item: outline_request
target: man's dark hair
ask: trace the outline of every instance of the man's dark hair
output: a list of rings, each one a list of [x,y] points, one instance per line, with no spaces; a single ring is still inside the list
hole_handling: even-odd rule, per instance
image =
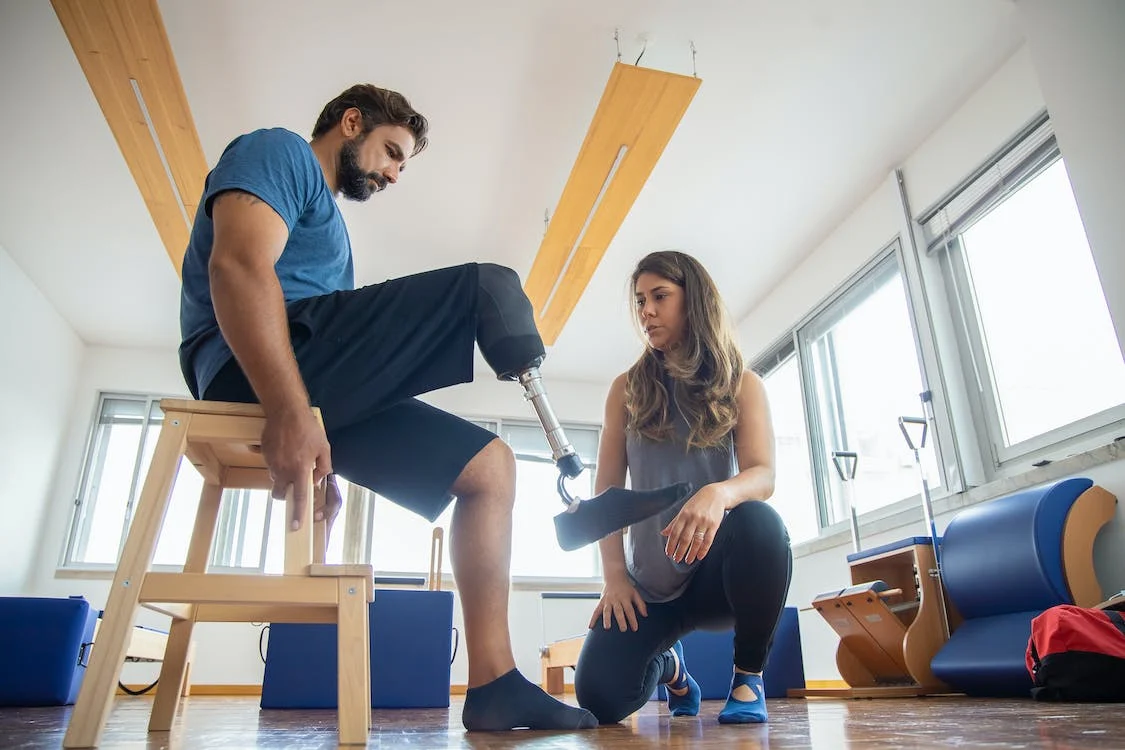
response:
[[[349,88],[327,104],[319,115],[312,134],[313,139],[325,134],[338,124],[347,110],[354,107],[362,113],[365,135],[379,125],[393,125],[405,127],[411,132],[415,140],[414,155],[420,153],[428,143],[428,123],[425,117],[416,111],[402,94],[368,84],[358,84]]]

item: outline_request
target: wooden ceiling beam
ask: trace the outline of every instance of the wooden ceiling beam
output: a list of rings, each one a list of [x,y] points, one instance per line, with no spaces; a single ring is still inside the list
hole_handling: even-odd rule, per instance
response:
[[[156,0],[50,0],[144,200],[174,268],[180,274],[191,226],[207,173],[207,165]]]
[[[605,253],[675,131],[702,81],[696,78],[618,63],[614,68],[525,283],[525,290],[533,304],[541,334],[548,346],[555,343]]]

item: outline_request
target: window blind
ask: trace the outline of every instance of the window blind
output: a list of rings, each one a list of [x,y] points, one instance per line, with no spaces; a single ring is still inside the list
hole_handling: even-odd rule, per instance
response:
[[[994,154],[961,184],[917,218],[923,229],[928,252],[932,253],[945,247],[952,238],[958,235],[1057,160],[1060,154],[1048,113],[1043,112],[1010,141]]]

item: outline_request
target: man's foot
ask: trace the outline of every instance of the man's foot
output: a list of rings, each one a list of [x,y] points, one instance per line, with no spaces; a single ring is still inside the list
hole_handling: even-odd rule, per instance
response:
[[[698,715],[701,699],[701,690],[699,686],[686,670],[683,654],[682,641],[676,641],[670,650],[676,662],[677,667],[675,676],[665,685],[668,695],[668,706],[672,716],[694,716]]]
[[[732,680],[731,692],[724,707],[718,717],[719,723],[727,724],[746,723],[765,723],[768,719],[763,680],[761,675],[744,673],[736,670]]]
[[[468,731],[503,731],[520,728],[543,730],[570,730],[596,728],[599,721],[587,710],[569,706],[547,695],[540,687],[529,682],[516,668],[483,686],[467,689],[463,713],[463,724]]]

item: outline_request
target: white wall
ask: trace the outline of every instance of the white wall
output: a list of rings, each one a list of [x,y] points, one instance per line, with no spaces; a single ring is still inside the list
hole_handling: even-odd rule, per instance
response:
[[[908,156],[901,165],[910,205],[915,214],[940,198],[1047,105],[1052,117],[1091,242],[1101,242],[1099,269],[1119,335],[1125,328],[1125,269],[1122,265],[1123,221],[1119,203],[1125,192],[1125,168],[1121,133],[1125,131],[1125,97],[1119,83],[1125,73],[1121,21],[1124,6],[1107,2],[1068,4],[1021,0],[1017,3],[1027,20],[1032,44],[1021,48],[951,116]],[[739,323],[739,333],[751,360],[835,291],[905,227],[895,179],[891,175],[767,298]],[[830,540],[797,547],[789,605],[805,608],[817,594],[850,584],[846,558],[852,547],[847,533]],[[800,613],[807,680],[839,680],[835,659],[838,638],[814,610]],[[1095,565],[1101,584],[1107,593],[1125,588],[1125,523],[1120,511],[1095,544]],[[918,509],[863,529],[864,548],[926,532]],[[1072,466],[1074,474],[1088,476],[1121,498],[1125,497],[1125,460],[1120,459],[1092,467]],[[939,533],[957,510],[937,515]],[[1065,22],[1079,5],[1078,19]]]
[[[51,436],[63,436],[59,459],[43,465],[37,476],[54,478],[49,489],[49,500],[38,507],[49,509],[42,524],[38,553],[32,553],[32,535],[25,535],[23,560],[35,561],[34,574],[30,576],[26,587],[33,595],[52,596],[85,595],[96,608],[104,606],[110,583],[107,578],[93,579],[56,574],[72,508],[70,501],[75,491],[98,392],[104,390],[186,397],[186,392],[174,351],[87,347],[82,357],[81,374],[65,391],[66,410],[52,427]],[[197,684],[260,684],[264,669],[258,654],[259,628],[250,624],[204,624],[196,627],[197,659],[191,678]],[[589,602],[548,602],[545,626],[538,591],[519,586],[511,593],[510,622],[518,665],[531,680],[539,679],[538,652],[545,636],[549,639],[576,634],[594,606]],[[434,405],[463,415],[509,418],[535,418],[530,405],[523,400],[520,386],[484,377],[471,384],[465,384],[427,395],[425,399]],[[551,381],[548,370],[544,377],[553,408],[566,421],[600,423],[605,390],[588,384]],[[139,683],[155,679],[158,666],[127,664],[123,673],[125,681]],[[452,683],[463,684],[467,681],[467,665],[463,643],[453,667]],[[167,618],[142,610],[137,622],[166,628]],[[455,596],[455,625],[463,630],[459,599]]]
[[[1031,55],[1065,161],[1096,264],[1103,283],[1121,349],[1125,353],[1125,243],[1125,213],[1120,209],[1125,190],[1125,86],[1125,5],[1119,0],[1090,0],[1062,3],[1052,0],[1020,0],[1016,3],[1017,15],[1027,37]]]
[[[0,540],[5,562],[0,567],[0,595],[22,593],[34,556],[36,532],[50,505],[51,480],[58,460],[70,414],[83,346],[81,340],[3,248],[0,246],[0,399],[3,403],[3,417],[0,421]]]

